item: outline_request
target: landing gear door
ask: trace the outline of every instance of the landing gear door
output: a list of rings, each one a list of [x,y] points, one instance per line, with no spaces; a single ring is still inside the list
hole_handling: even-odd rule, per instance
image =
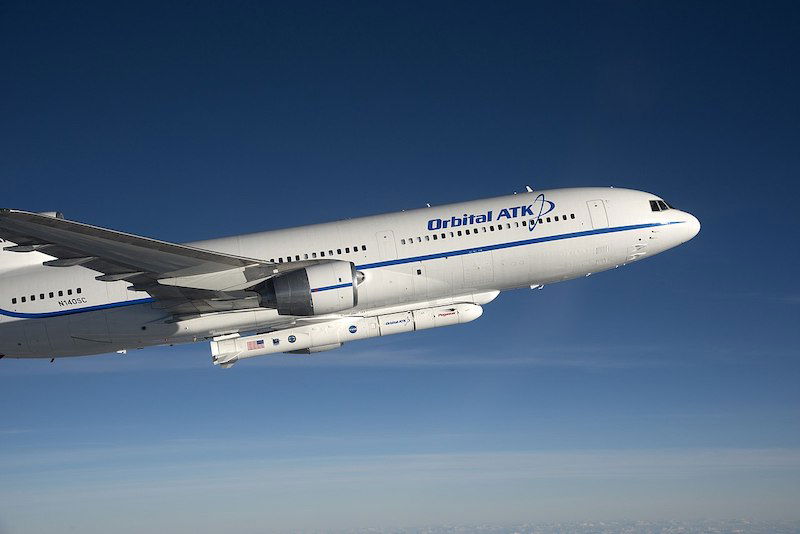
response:
[[[376,237],[378,246],[379,260],[382,261],[397,259],[397,255],[395,241],[393,233],[390,229],[386,231],[381,231],[376,233]]]
[[[608,219],[604,201],[601,199],[587,201],[587,204],[591,220],[592,226],[595,229],[604,228],[608,228]]]

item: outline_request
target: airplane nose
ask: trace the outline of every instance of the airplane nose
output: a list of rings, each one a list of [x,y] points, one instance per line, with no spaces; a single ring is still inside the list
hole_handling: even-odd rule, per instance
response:
[[[692,214],[686,213],[687,218],[686,221],[687,241],[692,239],[699,233],[701,225],[698,219],[694,216]]]

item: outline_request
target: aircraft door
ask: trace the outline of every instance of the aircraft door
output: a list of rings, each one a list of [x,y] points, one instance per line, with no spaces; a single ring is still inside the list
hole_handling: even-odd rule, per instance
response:
[[[587,201],[587,204],[593,228],[596,229],[608,227],[608,218],[604,201],[601,199]]]
[[[394,235],[390,229],[386,231],[381,231],[376,233],[376,237],[378,246],[379,260],[382,261],[396,259],[397,255]]]

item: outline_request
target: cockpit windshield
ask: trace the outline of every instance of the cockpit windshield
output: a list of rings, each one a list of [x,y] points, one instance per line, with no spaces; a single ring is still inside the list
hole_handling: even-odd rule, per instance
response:
[[[674,209],[673,207],[662,200],[650,200],[649,202],[651,209],[651,211],[656,212],[661,211],[665,211],[669,209]]]

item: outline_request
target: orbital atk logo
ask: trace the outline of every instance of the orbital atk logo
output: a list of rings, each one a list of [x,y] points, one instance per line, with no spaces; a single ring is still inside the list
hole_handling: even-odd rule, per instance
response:
[[[457,216],[453,216],[448,219],[444,219],[438,218],[427,221],[427,230],[432,231],[449,228],[453,228],[472,225],[512,219],[530,217],[532,221],[528,227],[530,231],[533,231],[537,224],[538,219],[554,210],[555,206],[554,202],[545,199],[544,193],[540,193],[531,204],[503,208],[497,212],[496,217],[493,210],[489,210],[483,213],[476,214],[474,213]]]

